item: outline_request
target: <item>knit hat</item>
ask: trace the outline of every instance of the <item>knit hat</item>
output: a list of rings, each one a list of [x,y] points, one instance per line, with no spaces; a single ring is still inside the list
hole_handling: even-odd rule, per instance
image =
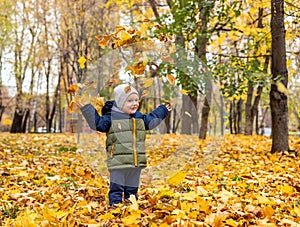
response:
[[[131,94],[135,94],[139,95],[136,89],[133,87],[127,84],[121,84],[114,88],[114,97],[117,107],[121,109],[123,106],[126,100]]]

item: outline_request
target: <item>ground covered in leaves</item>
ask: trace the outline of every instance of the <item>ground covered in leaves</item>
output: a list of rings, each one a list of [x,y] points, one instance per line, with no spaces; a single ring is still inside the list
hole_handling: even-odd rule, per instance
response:
[[[88,165],[79,152],[74,135],[66,134],[0,134],[0,226],[114,226],[250,226],[299,226],[300,220],[300,157],[294,153],[282,154],[270,154],[271,141],[270,137],[255,136],[229,135],[215,143],[204,141],[197,141],[197,137],[178,135],[167,135],[151,136],[148,144],[149,164],[154,168],[163,164],[162,159],[167,161],[174,151],[182,155],[176,158],[182,165],[175,168],[176,174],[153,184],[147,184],[147,173],[145,182],[141,185],[139,193],[139,200],[131,199],[131,203],[123,204],[114,209],[109,207],[107,198],[108,188],[107,179],[102,177]],[[300,138],[290,137],[290,148],[299,153],[300,149]],[[99,135],[101,141],[104,142],[104,135]],[[160,143],[154,146],[155,142],[160,137]],[[164,167],[158,167],[156,171],[160,168],[165,172]]]

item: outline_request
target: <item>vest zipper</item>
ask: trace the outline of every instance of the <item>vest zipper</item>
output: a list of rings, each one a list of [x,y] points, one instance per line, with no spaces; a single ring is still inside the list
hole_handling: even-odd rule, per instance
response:
[[[134,164],[136,166],[138,166],[137,152],[136,149],[136,119],[134,118],[132,118],[133,124],[133,148]]]
[[[110,156],[112,159],[113,155],[114,149],[114,144],[112,144],[110,152]]]

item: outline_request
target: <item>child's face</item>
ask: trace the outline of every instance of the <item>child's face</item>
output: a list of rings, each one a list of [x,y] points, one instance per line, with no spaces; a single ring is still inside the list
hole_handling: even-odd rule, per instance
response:
[[[137,94],[131,94],[126,100],[122,108],[122,111],[125,113],[130,114],[134,114],[137,110],[139,106],[139,98]]]

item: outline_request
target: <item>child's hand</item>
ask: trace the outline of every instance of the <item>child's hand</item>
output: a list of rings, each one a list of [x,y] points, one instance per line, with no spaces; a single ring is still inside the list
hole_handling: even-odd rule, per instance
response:
[[[90,103],[90,98],[87,92],[85,92],[81,95],[77,95],[74,97],[74,101],[79,108],[83,107],[85,105]]]
[[[169,112],[172,110],[172,105],[169,103],[165,105]]]

